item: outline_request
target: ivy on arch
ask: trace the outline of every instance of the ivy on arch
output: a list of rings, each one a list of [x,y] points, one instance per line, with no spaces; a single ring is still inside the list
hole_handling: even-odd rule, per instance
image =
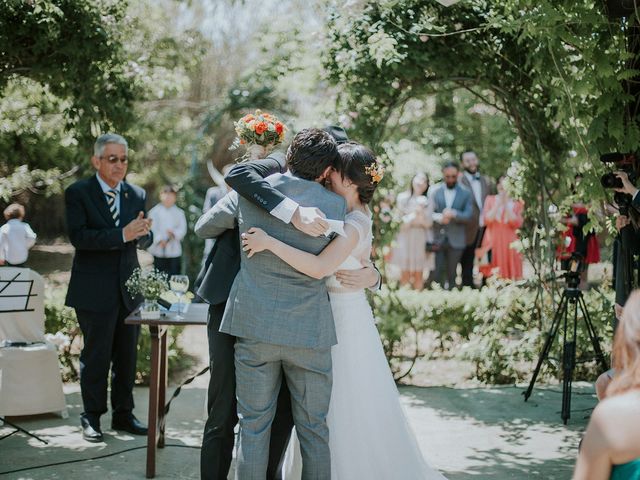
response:
[[[597,1],[507,0],[500,2],[466,0],[448,8],[428,0],[388,0],[380,2],[360,2],[348,12],[334,11],[330,18],[330,46],[324,61],[330,80],[341,87],[340,108],[354,113],[354,136],[379,149],[393,125],[394,113],[407,101],[452,85],[469,91],[508,116],[520,138],[518,158],[510,170],[510,180],[515,193],[526,201],[529,224],[523,233],[523,242],[539,273],[553,262],[553,246],[549,238],[555,227],[548,214],[549,203],[561,205],[576,171],[584,174],[580,195],[599,205],[606,194],[599,185],[598,177],[602,170],[597,158],[599,153],[609,151],[635,151],[640,143],[640,133],[635,116],[626,108],[631,98],[624,82],[632,80],[639,72],[631,67],[634,56],[626,50],[626,33],[632,26],[633,19],[612,20],[608,17],[603,3]]]

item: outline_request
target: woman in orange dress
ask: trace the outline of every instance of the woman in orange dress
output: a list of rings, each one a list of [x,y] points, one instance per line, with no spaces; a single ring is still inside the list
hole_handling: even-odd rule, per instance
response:
[[[517,280],[522,278],[523,261],[521,254],[510,245],[518,239],[517,230],[522,226],[524,202],[510,198],[504,188],[503,182],[505,177],[501,176],[498,181],[497,187],[498,195],[487,196],[482,214],[486,228],[481,247],[478,252],[478,256],[482,257],[489,252],[491,258],[489,271],[502,278]]]

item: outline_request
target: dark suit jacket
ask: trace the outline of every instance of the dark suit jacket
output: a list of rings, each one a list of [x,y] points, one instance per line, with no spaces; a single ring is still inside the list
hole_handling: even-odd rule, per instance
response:
[[[479,228],[479,221],[483,206],[487,196],[491,194],[495,193],[495,187],[490,179],[485,176],[480,176],[481,193],[482,205],[478,205],[470,183],[466,175],[463,172],[460,176],[459,183],[461,184],[471,192],[472,198],[472,216],[470,220],[466,225],[466,236],[468,244],[475,242]]]
[[[228,298],[231,287],[240,268],[240,248],[238,226],[233,229],[227,230],[217,237],[203,268],[203,276],[197,294],[208,303],[212,305],[226,302]],[[235,166],[228,174],[225,180],[240,195],[260,207],[270,212],[287,197],[273,187],[263,179],[275,173],[284,173],[286,169],[286,163],[283,153],[275,152],[264,159],[241,163]]]
[[[456,194],[451,208],[457,211],[457,216],[446,225],[439,223],[434,217],[434,236],[437,243],[443,243],[446,237],[452,248],[463,249],[467,246],[466,229],[466,224],[470,221],[473,212],[472,207],[472,195],[470,191],[458,184],[455,187]],[[447,187],[443,184],[437,188],[432,197],[433,207],[433,213],[442,213],[446,207],[444,191]]]
[[[65,197],[67,228],[71,243],[76,249],[65,304],[74,308],[97,312],[106,312],[117,308],[120,295],[128,309],[133,310],[142,299],[133,299],[124,284],[138,265],[136,247],[145,248],[153,242],[151,234],[136,241],[124,242],[122,231],[124,227],[137,216],[140,211],[146,212],[145,205],[146,194],[142,188],[123,182],[120,195],[120,226],[116,227],[110,214],[105,196],[96,177],[92,176],[74,183],[65,190]]]
[[[640,279],[640,266],[634,265],[629,268],[629,264],[635,256],[640,255],[640,230],[633,223],[623,228],[615,239],[613,251],[613,261],[614,267],[613,271],[615,295],[615,302],[620,305],[624,306],[634,286]],[[630,213],[634,219],[640,215],[640,193],[633,198],[631,206],[635,211]],[[623,238],[624,236],[624,243],[629,250],[627,251],[621,251]],[[617,324],[617,320],[614,320],[614,328]]]

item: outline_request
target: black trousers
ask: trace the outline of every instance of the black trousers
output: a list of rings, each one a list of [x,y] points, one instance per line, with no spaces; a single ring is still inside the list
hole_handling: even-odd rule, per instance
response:
[[[476,244],[475,243],[466,246],[462,253],[460,260],[461,270],[462,286],[474,287],[473,276],[473,269],[475,256]]]
[[[465,248],[460,259],[461,271],[462,286],[472,287],[473,288],[475,287],[473,279],[473,271],[475,256],[475,251],[479,245],[481,237],[484,232],[484,227],[480,227],[476,233],[475,238],[471,239],[472,240]]]
[[[181,257],[174,257],[168,258],[154,257],[154,267],[159,270],[166,273],[169,277],[172,275],[177,275],[181,273]]]
[[[95,419],[107,411],[107,398],[109,374],[111,370],[111,403],[114,416],[130,414],[134,407],[133,392],[136,370],[137,346],[140,328],[139,326],[125,324],[124,319],[130,313],[120,297],[118,307],[108,312],[93,312],[80,309],[75,310],[84,339],[84,345],[80,357],[80,383],[84,414]]]
[[[440,245],[439,249],[436,253],[436,261],[435,270],[431,272],[431,274],[427,282],[429,287],[434,280],[441,286],[449,290],[455,288],[456,284],[456,269],[462,255],[463,249],[458,249],[451,247],[451,246],[446,238],[444,242]]]
[[[208,331],[210,362],[210,377],[207,406],[208,418],[205,424],[201,454],[201,480],[226,480],[231,465],[234,442],[234,429],[238,421],[236,403],[236,388],[234,354],[235,337],[219,332],[220,325],[225,307],[225,303],[209,306]],[[293,418],[291,410],[290,394],[285,381],[283,381],[271,430],[271,437],[267,478],[269,480],[280,478],[280,471],[293,426]]]

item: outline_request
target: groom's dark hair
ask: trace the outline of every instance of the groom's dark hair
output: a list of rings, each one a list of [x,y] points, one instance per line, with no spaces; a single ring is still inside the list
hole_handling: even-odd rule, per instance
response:
[[[301,131],[296,135],[288,149],[286,158],[288,167],[292,174],[300,178],[313,181],[319,177],[330,166],[340,170],[340,157],[335,139],[329,134],[322,130],[314,128],[309,128]]]

